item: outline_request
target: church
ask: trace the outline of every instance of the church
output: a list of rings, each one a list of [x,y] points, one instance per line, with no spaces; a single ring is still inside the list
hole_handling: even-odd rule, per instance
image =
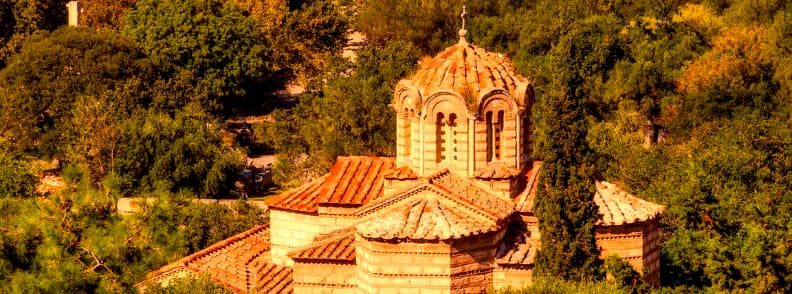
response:
[[[542,163],[533,159],[533,82],[515,72],[509,58],[468,43],[463,27],[458,42],[422,64],[416,73],[396,85],[391,106],[397,115],[396,157],[351,156],[338,158],[329,173],[300,187],[268,199],[270,223],[250,229],[167,265],[148,275],[146,281],[165,284],[179,278],[205,274],[214,281],[238,293],[480,293],[487,290],[531,285],[535,256],[541,241],[534,205]],[[596,227],[596,240],[603,258],[614,254],[628,262],[652,284],[659,284],[659,236],[658,219],[663,212],[663,206],[633,197],[612,183],[597,181],[594,202],[601,216]]]

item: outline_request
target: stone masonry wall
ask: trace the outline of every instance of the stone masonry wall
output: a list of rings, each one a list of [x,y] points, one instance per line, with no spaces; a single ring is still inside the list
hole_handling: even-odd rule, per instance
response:
[[[357,272],[355,264],[330,263],[313,263],[295,262],[293,275],[294,279],[294,294],[305,293],[336,293],[351,294],[356,292],[356,278]]]
[[[358,271],[358,293],[480,293],[492,286],[493,281],[492,274],[494,267],[495,244],[503,232],[499,232],[479,238],[470,238],[450,244],[444,242],[428,243],[415,243],[411,242],[391,243],[368,240],[358,235],[356,239],[356,251]]]
[[[288,266],[293,266],[293,261],[286,255],[291,251],[311,243],[317,235],[327,232],[332,229],[322,224],[318,215],[305,214],[278,210],[271,210],[270,214],[271,252],[273,262],[279,265]]]
[[[533,266],[527,267],[513,267],[499,267],[494,269],[493,276],[493,289],[503,289],[508,288],[519,289],[532,285]]]
[[[601,255],[603,259],[613,254],[630,263],[637,272],[643,273],[644,244],[643,227],[641,223],[618,226],[597,226],[596,231],[596,240],[597,244],[601,249]]]
[[[659,231],[658,220],[654,219],[644,223],[643,228],[643,268],[645,272],[644,280],[657,287],[659,287],[660,272],[660,260]]]

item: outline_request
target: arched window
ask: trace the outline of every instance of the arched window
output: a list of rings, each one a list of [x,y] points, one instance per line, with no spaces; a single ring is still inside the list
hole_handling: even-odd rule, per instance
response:
[[[444,151],[446,135],[445,122],[445,118],[443,113],[437,113],[436,122],[436,162],[440,162],[445,161],[444,155],[445,153]]]
[[[495,116],[491,110],[486,113],[487,139],[487,161],[490,162],[497,161],[501,159],[501,142],[502,140],[501,136],[503,128],[504,118],[504,111],[498,111],[497,116]]]
[[[451,162],[456,159],[456,133],[457,117],[455,113],[449,114],[446,120],[444,113],[438,113],[437,118],[437,162]]]
[[[487,162],[489,162],[493,161],[493,125],[492,127],[493,121],[492,112],[490,111],[486,113],[485,117],[486,121],[486,127],[487,133],[486,137],[487,141],[486,145],[487,147]]]
[[[410,156],[412,145],[411,147],[412,137],[412,125],[411,127],[412,119],[412,115],[414,112],[405,108],[402,117],[402,132],[406,135],[404,139],[405,140],[404,145],[404,149],[402,153],[404,154],[405,158],[409,158]]]

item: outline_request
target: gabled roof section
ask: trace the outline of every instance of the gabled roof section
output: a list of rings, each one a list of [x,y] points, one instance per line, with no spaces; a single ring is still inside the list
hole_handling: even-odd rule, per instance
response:
[[[500,228],[498,221],[472,212],[434,193],[424,191],[420,196],[409,199],[403,203],[389,208],[386,212],[357,225],[357,230],[363,237],[373,239],[407,241],[430,240],[445,240],[462,238],[494,231]]]
[[[640,199],[622,190],[615,185],[607,182],[597,182],[597,191],[593,200],[599,208],[599,212],[603,217],[598,221],[597,225],[621,225],[647,221],[655,218],[664,212],[664,206]]]
[[[524,223],[511,223],[508,229],[496,252],[496,262],[502,266],[516,266],[520,267],[533,265],[535,260],[536,251],[538,250],[538,240],[532,237],[529,231]]]
[[[642,222],[655,218],[664,212],[664,207],[658,204],[640,199],[622,190],[615,185],[604,181],[598,181],[596,184],[596,192],[594,198],[594,202],[598,207],[598,211],[602,216],[596,225],[621,225]],[[523,192],[513,199],[517,209],[520,213],[532,215],[534,212],[535,197],[538,184],[539,173],[541,169],[542,162],[534,161],[531,169],[524,174],[526,183],[526,187]]]
[[[225,286],[236,293],[247,293],[254,289],[268,293],[290,293],[292,289],[291,269],[275,265],[269,262],[269,252],[270,246],[269,237],[269,224],[264,224],[221,241],[175,262],[167,265],[156,271],[149,274],[146,280],[151,281],[162,281],[170,276],[185,272],[198,273],[206,273],[214,281]]]
[[[531,167],[531,168],[521,175],[523,178],[522,180],[525,185],[523,191],[514,198],[515,209],[521,213],[528,214],[534,214],[534,201],[536,193],[536,189],[538,186],[538,178],[542,163],[541,161],[533,161]]]
[[[406,180],[410,180],[418,178],[417,174],[408,166],[403,166],[396,168],[392,169],[384,174],[384,179]]]
[[[394,167],[395,157],[385,157],[350,156],[348,157],[338,157],[333,167],[328,174],[302,186],[271,198],[266,201],[270,208],[314,214],[318,213],[319,204],[326,205],[357,206],[365,204],[381,196],[383,192],[383,175]]]
[[[480,187],[475,183],[465,178],[457,176],[445,169],[444,169],[429,177],[429,183],[454,196],[454,198],[464,201],[488,213],[498,219],[504,218],[513,212],[514,206],[514,202],[502,198],[489,192],[486,188]]]
[[[433,175],[426,181],[409,187],[386,198],[380,199],[361,208],[354,216],[365,219],[357,225],[358,233],[367,238],[387,240],[440,240],[457,239],[489,232],[501,229],[513,211],[514,204],[510,201],[493,194],[464,178],[456,176],[444,169]]]
[[[298,262],[304,261],[313,262],[335,262],[353,264],[355,263],[355,232],[352,230],[345,230],[342,234],[324,239],[289,253],[289,257]]]

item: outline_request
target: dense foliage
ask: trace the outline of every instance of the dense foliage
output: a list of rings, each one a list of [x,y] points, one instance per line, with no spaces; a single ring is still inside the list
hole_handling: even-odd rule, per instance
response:
[[[148,271],[266,219],[245,205],[232,209],[191,203],[193,197],[234,197],[233,182],[240,171],[244,149],[222,144],[220,128],[227,115],[277,108],[288,104],[274,99],[289,82],[306,86],[308,93],[297,98],[294,107],[273,112],[274,124],[258,127],[257,136],[281,155],[273,175],[282,186],[296,185],[325,171],[336,156],[353,154],[392,155],[394,146],[393,113],[388,107],[395,82],[411,73],[421,54],[431,56],[457,40],[462,2],[466,2],[468,39],[476,45],[511,56],[518,71],[536,81],[537,156],[545,161],[538,207],[544,240],[536,272],[579,280],[596,279],[606,272],[619,282],[558,282],[540,278],[530,292],[628,291],[643,289],[623,264],[597,261],[592,235],[596,211],[591,200],[594,180],[606,179],[637,196],[663,204],[660,284],[679,291],[792,292],[792,129],[792,5],[785,1],[540,1],[266,0],[167,0],[85,0],[84,28],[65,28],[65,0],[0,0],[0,267],[0,292],[125,292]],[[51,194],[34,193],[38,164],[54,159],[63,162],[67,188]],[[120,195],[158,198],[141,215],[121,216],[113,208]],[[338,57],[349,28],[366,33],[369,41],[353,63]],[[199,278],[163,291],[176,293],[193,286],[212,292],[217,286]]]

